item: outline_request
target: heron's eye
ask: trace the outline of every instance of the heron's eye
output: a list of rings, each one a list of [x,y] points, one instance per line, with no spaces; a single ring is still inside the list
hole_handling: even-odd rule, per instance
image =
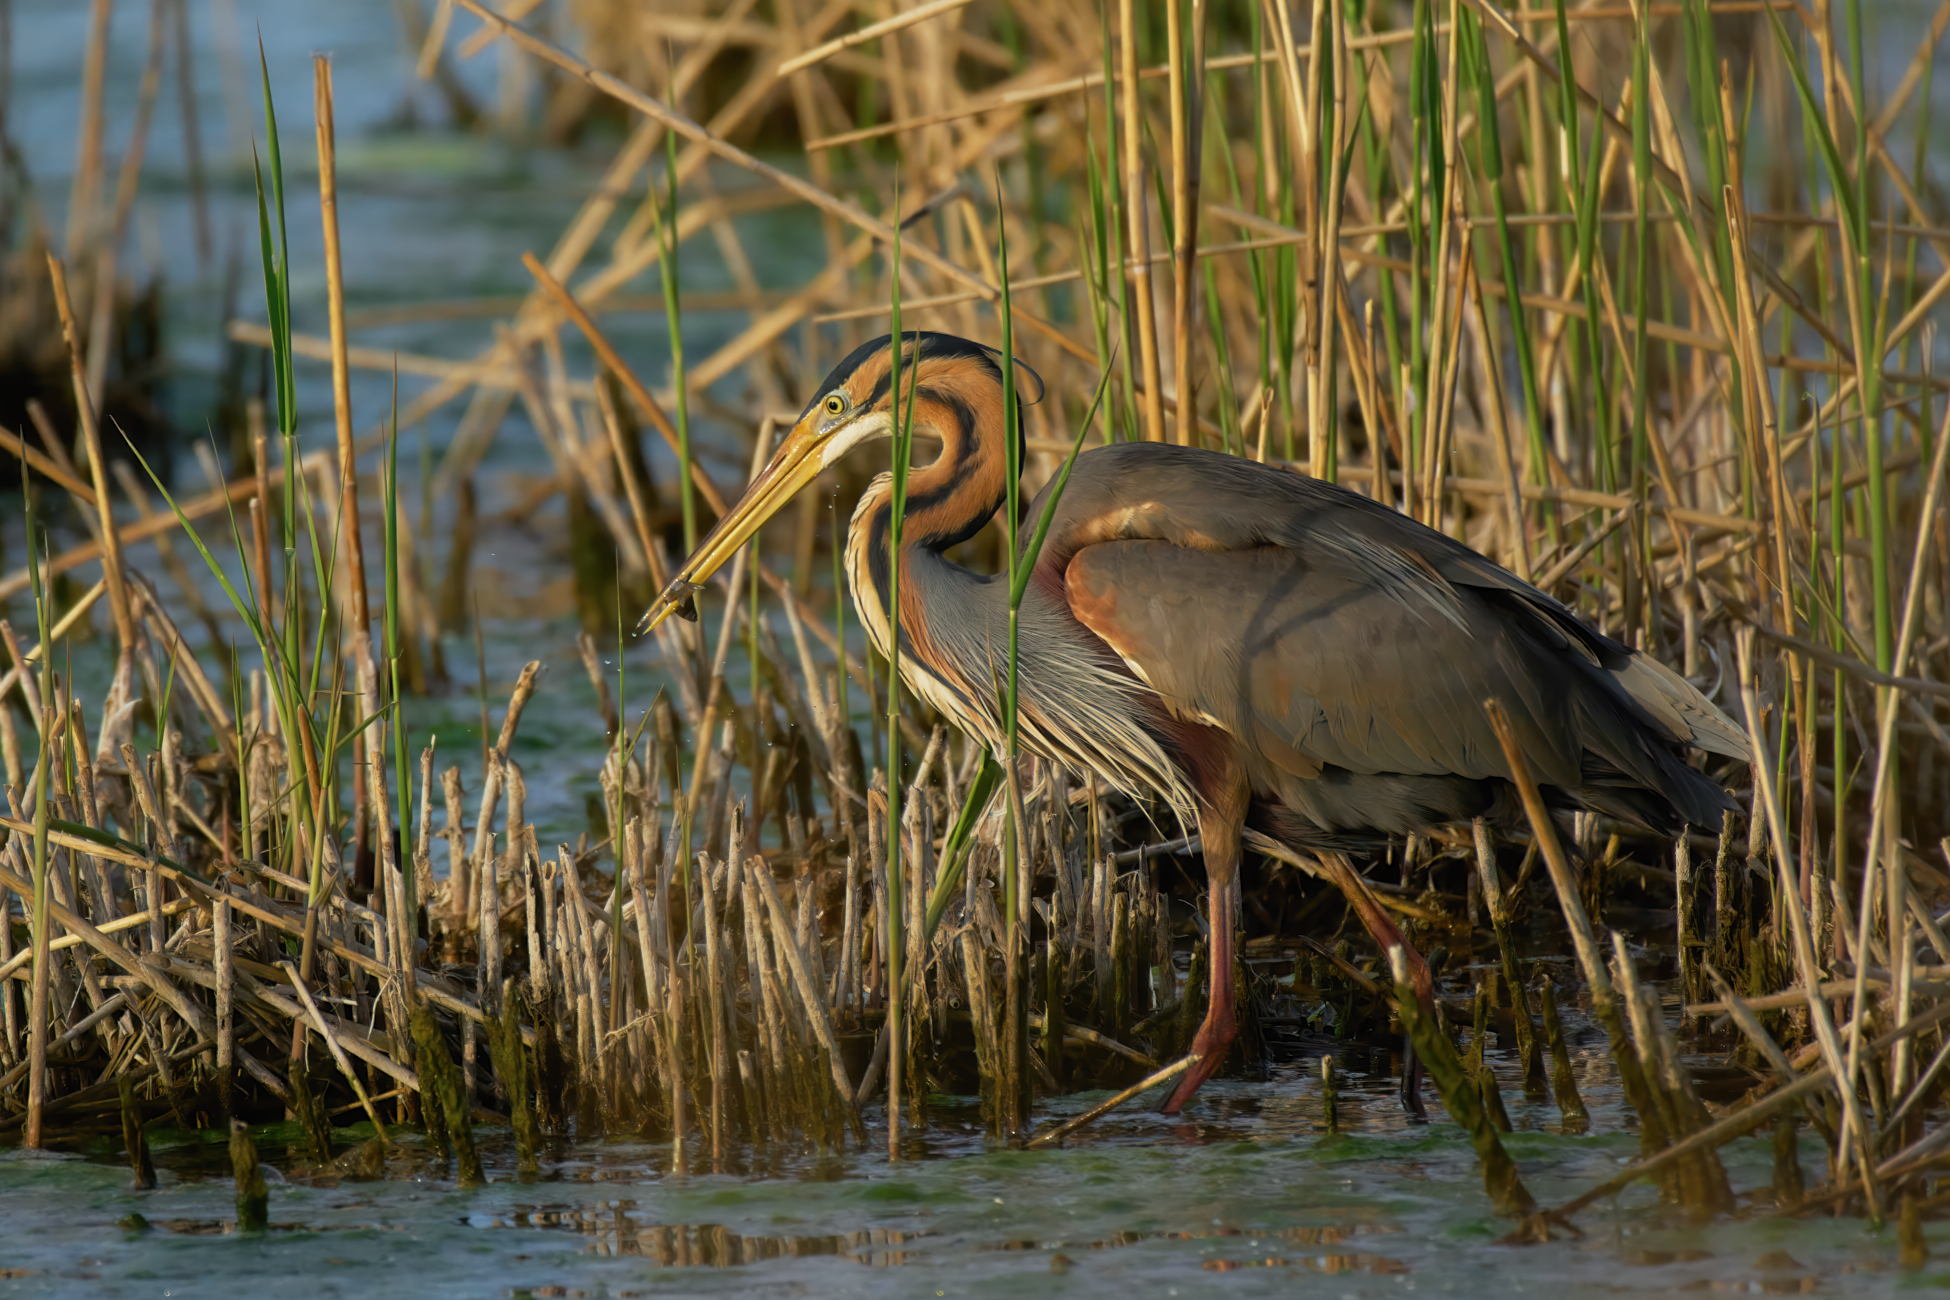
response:
[[[824,409],[830,415],[836,416],[842,414],[846,407],[845,399],[840,393],[829,394],[824,403]]]

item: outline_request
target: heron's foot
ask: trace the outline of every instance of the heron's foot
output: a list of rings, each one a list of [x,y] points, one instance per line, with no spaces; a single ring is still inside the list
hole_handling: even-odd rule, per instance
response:
[[[1230,1008],[1226,1008],[1227,1014],[1222,1024],[1209,1016],[1198,1032],[1189,1053],[1193,1061],[1162,1109],[1163,1114],[1176,1115],[1207,1080],[1217,1072],[1236,1034],[1231,1021]]]
[[[1400,1088],[1400,1099],[1405,1111],[1418,1118],[1427,1120],[1428,1112],[1421,1094],[1424,1071],[1423,1063],[1411,1044],[1405,1038],[1403,1070]]]

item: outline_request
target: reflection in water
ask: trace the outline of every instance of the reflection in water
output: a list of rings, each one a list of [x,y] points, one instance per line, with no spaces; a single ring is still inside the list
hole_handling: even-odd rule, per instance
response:
[[[1296,1258],[1272,1256],[1239,1260],[1224,1258],[1207,1260],[1201,1266],[1208,1271],[1224,1272],[1253,1267],[1293,1267],[1329,1275],[1357,1272],[1385,1275],[1406,1273],[1410,1271],[1406,1263],[1391,1257],[1360,1253],[1348,1254],[1326,1254]]]
[[[140,1215],[132,1215],[117,1221],[117,1226],[130,1233],[151,1231],[178,1236],[215,1236],[238,1235],[239,1227],[235,1219],[205,1219],[173,1218],[149,1220]],[[338,1224],[318,1224],[298,1222],[273,1222],[266,1225],[265,1231],[272,1233],[366,1233],[386,1232],[401,1233],[411,1231],[406,1225],[370,1223]]]
[[[927,1234],[915,1230],[875,1229],[839,1234],[791,1235],[746,1235],[717,1224],[644,1225],[631,1217],[635,1201],[620,1201],[607,1208],[559,1205],[517,1209],[505,1216],[473,1215],[468,1221],[476,1227],[570,1231],[589,1238],[587,1253],[606,1256],[638,1256],[666,1267],[728,1268],[788,1257],[837,1256],[870,1266],[883,1267],[910,1262],[903,1246]]]
[[[667,1267],[729,1268],[789,1257],[834,1256],[877,1268],[917,1262],[908,1246],[932,1234],[922,1230],[877,1228],[845,1233],[794,1235],[747,1235],[718,1224],[643,1224],[633,1217],[637,1202],[619,1201],[606,1206],[545,1205],[517,1208],[504,1215],[473,1215],[466,1221],[475,1227],[493,1229],[535,1229],[573,1232],[588,1239],[587,1252],[600,1256],[637,1256]],[[1386,1255],[1335,1249],[1359,1237],[1403,1232],[1396,1224],[1346,1223],[1332,1226],[1301,1226],[1265,1231],[1218,1226],[1200,1230],[1126,1231],[1087,1241],[1011,1239],[986,1247],[991,1250],[1026,1251],[1069,1249],[1114,1250],[1149,1241],[1186,1241],[1238,1238],[1237,1258],[1208,1259],[1203,1266],[1216,1272],[1249,1267],[1291,1267],[1324,1274],[1349,1273],[1396,1274],[1409,1272],[1407,1263]],[[1317,1248],[1307,1254],[1292,1247]]]
[[[1265,1231],[1218,1226],[1207,1229],[1142,1232],[1130,1230],[1087,1242],[1015,1240],[1000,1244],[999,1250],[1030,1250],[1063,1248],[1116,1249],[1151,1240],[1184,1241],[1225,1238],[1243,1238],[1240,1256],[1204,1260],[1203,1268],[1214,1272],[1253,1267],[1293,1267],[1325,1274],[1356,1272],[1379,1274],[1407,1273],[1410,1266],[1397,1258],[1365,1252],[1327,1251],[1303,1255],[1289,1251],[1278,1254],[1258,1254],[1261,1246],[1292,1245],[1307,1247],[1338,1246],[1358,1236],[1401,1233],[1401,1226],[1379,1223],[1351,1223],[1332,1226],[1301,1226]]]

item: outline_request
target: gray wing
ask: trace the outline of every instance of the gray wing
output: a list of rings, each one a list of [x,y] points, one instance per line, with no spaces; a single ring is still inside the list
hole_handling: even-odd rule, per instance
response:
[[[1294,778],[1317,777],[1325,765],[1352,773],[1486,778],[1510,776],[1481,702],[1496,696],[1509,711],[1528,761],[1542,782],[1563,787],[1636,787],[1662,794],[1687,820],[1712,820],[1725,796],[1682,761],[1683,745],[1745,755],[1740,732],[1681,677],[1583,626],[1562,606],[1471,550],[1363,497],[1289,473],[1210,453],[1131,444],[1080,460],[1043,559],[1060,568],[1071,609],[1177,712],[1222,727]]]

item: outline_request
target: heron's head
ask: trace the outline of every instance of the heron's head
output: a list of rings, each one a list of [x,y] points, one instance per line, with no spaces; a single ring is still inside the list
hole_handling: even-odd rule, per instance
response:
[[[833,368],[766,466],[683,564],[643,616],[642,630],[653,628],[672,614],[695,619],[691,595],[766,522],[824,470],[867,441],[891,437],[895,430],[897,359],[901,409],[912,399],[914,431],[942,428],[943,406],[953,410],[958,422],[972,421],[977,428],[1001,430],[1003,395],[1001,353],[979,344],[940,332],[903,332],[897,358],[893,336],[883,336],[861,346]],[[1016,367],[1018,388],[1041,398],[1041,379],[1018,360]]]

